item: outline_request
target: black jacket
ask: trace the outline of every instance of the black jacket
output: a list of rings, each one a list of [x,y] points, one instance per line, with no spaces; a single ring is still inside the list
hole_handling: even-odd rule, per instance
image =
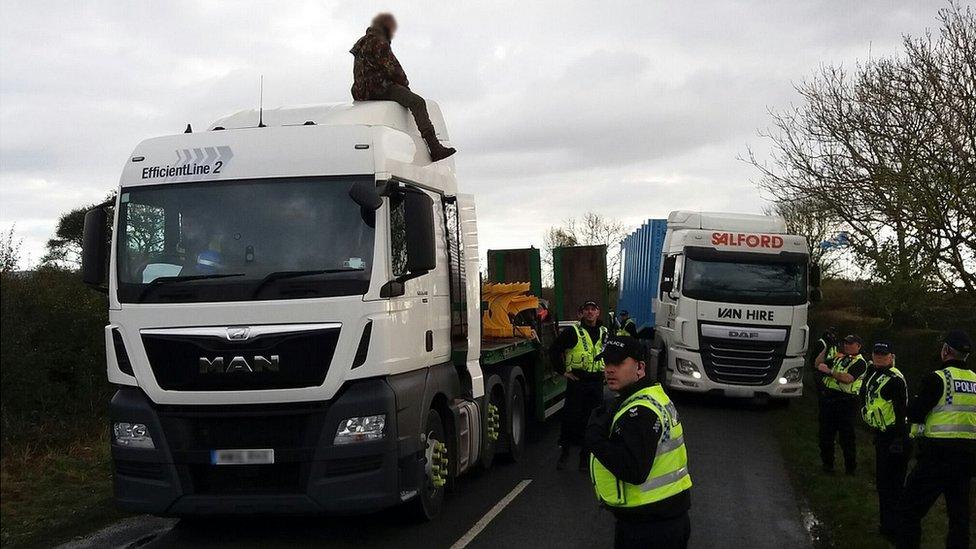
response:
[[[920,455],[930,454],[948,458],[976,471],[976,441],[961,439],[941,439],[921,437],[917,439]],[[909,400],[907,410],[907,418],[910,423],[924,424],[928,414],[944,397],[944,386],[941,377],[934,371],[922,377],[918,392]],[[951,360],[944,363],[940,369],[948,367],[954,367],[964,369],[972,369],[964,362],[957,360]]]
[[[575,329],[570,326],[561,330],[558,335],[549,348],[549,357],[555,372],[561,374],[565,372],[564,353],[576,346],[578,338]],[[580,322],[580,326],[587,332],[590,337],[591,341],[596,342],[600,336],[600,330],[602,323],[598,320],[594,326],[588,326],[584,323]],[[576,376],[583,380],[603,380],[603,376],[602,372],[573,372]]]
[[[655,381],[647,376],[639,381],[623,389],[612,404],[599,407],[593,413],[585,433],[585,441],[588,449],[615,477],[630,484],[642,484],[646,479],[652,467],[663,427],[657,415],[645,406],[635,406],[618,420],[611,434],[610,427],[613,418],[623,401],[637,391],[653,385]],[[660,520],[678,517],[690,509],[690,489],[660,501],[634,508],[611,508],[616,517],[623,520]]]

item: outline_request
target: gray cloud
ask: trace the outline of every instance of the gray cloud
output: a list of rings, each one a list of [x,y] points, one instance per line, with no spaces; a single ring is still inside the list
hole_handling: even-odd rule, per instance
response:
[[[919,33],[934,23],[940,0],[893,5],[886,0],[786,2],[715,1],[690,4],[634,2],[397,2],[381,5],[364,2],[182,2],[152,3],[11,1],[0,6],[0,229],[15,223],[33,259],[39,257],[61,211],[102,198],[115,183],[127,154],[143,138],[181,131],[188,122],[198,129],[219,116],[256,105],[259,75],[265,75],[265,105],[347,101],[352,66],[348,49],[377,10],[396,12],[402,28],[393,46],[417,90],[440,102],[459,152],[457,163],[462,188],[478,196],[483,245],[489,247],[539,245],[546,227],[589,208],[634,224],[677,208],[759,211],[763,202],[750,180],[756,173],[736,158],[749,145],[765,150],[755,131],[768,124],[767,107],[782,107],[797,99],[790,83],[807,77],[822,63],[854,63],[856,59],[897,53],[902,33]]]

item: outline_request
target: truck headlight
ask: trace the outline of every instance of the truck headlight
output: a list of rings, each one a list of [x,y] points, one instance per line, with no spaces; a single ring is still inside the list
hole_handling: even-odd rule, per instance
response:
[[[678,372],[685,375],[689,375],[697,379],[701,379],[701,375],[696,364],[689,360],[681,358],[676,358],[676,368]]]
[[[145,424],[135,423],[120,422],[113,425],[113,432],[115,443],[122,447],[149,449],[155,449],[154,442]]]
[[[334,440],[334,445],[339,445],[380,439],[384,437],[385,421],[386,417],[384,413],[379,415],[365,416],[346,419],[340,422]]]
[[[781,383],[795,383],[800,381],[802,377],[802,367],[795,367],[787,370],[783,375]]]

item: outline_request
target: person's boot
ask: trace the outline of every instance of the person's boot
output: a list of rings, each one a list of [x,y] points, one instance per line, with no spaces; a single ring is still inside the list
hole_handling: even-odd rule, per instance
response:
[[[563,470],[568,462],[569,454],[569,446],[560,446],[560,454],[556,466],[556,470]]]
[[[437,139],[435,134],[424,134],[422,137],[427,144],[432,162],[436,162],[449,157],[455,153],[457,149],[443,146]]]

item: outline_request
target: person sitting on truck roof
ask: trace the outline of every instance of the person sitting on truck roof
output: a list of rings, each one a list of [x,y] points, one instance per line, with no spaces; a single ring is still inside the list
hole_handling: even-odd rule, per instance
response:
[[[557,469],[563,469],[567,463],[571,446],[580,446],[579,470],[586,471],[588,454],[583,446],[583,437],[587,421],[593,409],[600,405],[603,399],[603,363],[595,358],[601,351],[609,330],[600,321],[600,306],[595,301],[587,301],[579,308],[580,318],[579,323],[563,329],[549,348],[550,361],[556,371],[567,378],[567,382],[559,443],[560,453],[557,463]]]
[[[457,151],[453,148],[444,147],[437,139],[435,130],[428,113],[425,100],[419,95],[411,91],[407,77],[402,67],[391,49],[391,41],[397,29],[397,22],[391,13],[379,13],[373,20],[365,35],[358,40],[350,51],[354,56],[354,81],[351,91],[354,101],[385,100],[393,101],[410,110],[422,137],[425,141],[430,152],[431,160],[435,162],[451,156]]]
[[[616,522],[614,548],[683,548],[687,546],[691,528],[689,516],[691,479],[688,469],[687,451],[683,441],[683,429],[677,410],[659,383],[648,374],[643,345],[634,338],[621,336],[608,339],[599,358],[604,361],[607,386],[619,395],[611,405],[598,407],[593,413],[586,428],[585,441],[593,456],[590,462],[591,475],[598,500],[615,514]]]

